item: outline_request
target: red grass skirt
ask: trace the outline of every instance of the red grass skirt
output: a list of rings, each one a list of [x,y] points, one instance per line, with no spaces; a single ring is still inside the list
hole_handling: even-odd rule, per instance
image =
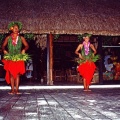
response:
[[[6,71],[6,73],[5,78],[7,83],[10,84],[10,73],[14,78],[15,79],[16,78],[18,74],[24,74],[25,72],[25,65],[24,61],[16,61],[6,60],[2,60],[2,61],[4,64],[4,68]]]
[[[86,79],[86,84],[89,85],[90,85],[91,81],[93,77],[94,71],[95,73],[96,65],[95,66],[94,62],[87,62],[89,61],[86,62],[79,65],[78,70],[81,76],[85,79]]]

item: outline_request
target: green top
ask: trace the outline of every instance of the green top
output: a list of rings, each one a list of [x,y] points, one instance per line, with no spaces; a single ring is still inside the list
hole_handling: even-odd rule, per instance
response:
[[[93,54],[92,55],[93,52],[91,48],[92,47],[89,47],[89,51],[88,55],[85,55],[85,51],[84,44],[81,51],[81,54],[84,60],[90,60]]]
[[[20,37],[18,37],[18,41],[16,45],[14,45],[12,44],[12,40],[11,35],[8,40],[8,48],[9,54],[13,55],[20,54],[22,46],[22,42]]]
[[[84,44],[81,51],[81,54],[83,58],[84,59],[80,59],[80,57],[77,61],[78,64],[81,64],[86,62],[87,61],[91,62],[95,62],[100,59],[100,56],[98,55],[94,55],[93,50],[92,51],[91,47],[89,47],[89,51],[88,55],[85,55],[85,51]]]
[[[26,61],[30,59],[31,59],[30,55],[26,54],[27,53],[21,54],[22,42],[21,38],[19,36],[18,39],[17,44],[15,45],[12,44],[12,40],[11,35],[8,40],[8,47],[7,45],[8,49],[8,54],[5,54],[4,57],[5,60],[19,61],[22,61],[20,60],[25,61]]]

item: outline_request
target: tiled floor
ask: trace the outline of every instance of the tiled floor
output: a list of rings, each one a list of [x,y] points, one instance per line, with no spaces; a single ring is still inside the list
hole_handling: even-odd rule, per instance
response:
[[[8,90],[0,90],[0,120],[120,120],[120,88],[112,89],[102,89],[104,88],[98,89],[93,89],[93,87],[91,92],[83,92],[82,89],[64,89],[44,90],[34,90],[36,89],[30,90],[21,90],[22,94],[20,95],[9,95],[7,94]]]

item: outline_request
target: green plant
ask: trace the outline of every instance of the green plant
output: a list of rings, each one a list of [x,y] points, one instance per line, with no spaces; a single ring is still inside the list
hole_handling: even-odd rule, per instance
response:
[[[0,48],[1,48],[3,41],[6,36],[5,34],[0,34]]]
[[[57,40],[58,39],[60,35],[58,34],[54,34],[54,40]]]
[[[24,36],[25,39],[28,40],[33,40],[34,38],[34,34],[32,33],[25,33]]]
[[[82,35],[80,33],[78,36],[78,40],[80,43],[83,39]]]

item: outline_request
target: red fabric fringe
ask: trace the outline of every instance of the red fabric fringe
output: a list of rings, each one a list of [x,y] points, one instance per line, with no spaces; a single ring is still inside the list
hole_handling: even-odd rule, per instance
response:
[[[86,84],[89,85],[90,85],[91,81],[93,77],[94,71],[95,73],[96,65],[95,66],[94,62],[90,62],[88,61],[79,65],[78,70],[81,76],[85,79],[86,79]]]
[[[10,75],[11,73],[14,78],[15,80],[18,74],[24,74],[25,72],[25,65],[24,61],[16,61],[6,60],[2,60],[2,61],[4,64],[4,68],[6,71],[6,73],[5,78],[7,83],[10,84]],[[9,73],[10,73],[10,74],[9,75]]]

